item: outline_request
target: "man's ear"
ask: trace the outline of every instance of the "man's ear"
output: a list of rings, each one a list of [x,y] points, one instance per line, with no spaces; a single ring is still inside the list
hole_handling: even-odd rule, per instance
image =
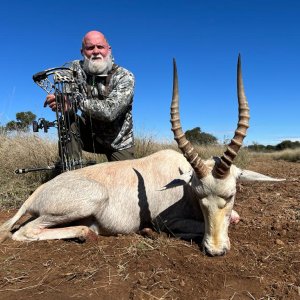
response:
[[[80,50],[81,55],[84,56],[82,47]]]
[[[190,183],[192,179],[193,175],[193,171],[191,168],[191,170],[187,172],[182,174],[177,178],[176,178],[166,185],[160,189],[158,190],[165,190],[171,188],[177,187],[178,186],[182,186]]]

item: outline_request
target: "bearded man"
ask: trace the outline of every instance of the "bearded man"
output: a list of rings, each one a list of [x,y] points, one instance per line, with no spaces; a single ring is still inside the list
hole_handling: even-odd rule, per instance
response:
[[[115,64],[112,54],[111,47],[102,33],[97,31],[90,31],[83,37],[81,52],[84,60],[76,60],[64,65],[77,72],[78,82],[82,83],[76,88],[83,97],[79,104],[81,115],[79,119],[79,124],[71,121],[70,132],[72,136],[72,141],[71,150],[75,156],[81,156],[81,149],[89,152],[105,154],[109,161],[132,159],[134,158],[134,141],[133,132],[132,109],[135,82],[133,74],[122,67]],[[54,94],[46,96],[46,103],[54,112],[56,109],[56,103]]]

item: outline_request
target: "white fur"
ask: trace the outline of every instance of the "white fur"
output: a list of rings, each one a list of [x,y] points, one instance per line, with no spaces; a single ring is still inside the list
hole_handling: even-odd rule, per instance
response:
[[[85,238],[89,233],[90,229],[99,234],[112,235],[120,233],[125,234],[137,231],[152,224],[159,230],[166,230],[175,236],[186,238],[192,238],[204,235],[203,242],[205,251],[211,255],[221,255],[227,252],[230,247],[228,235],[228,228],[236,191],[236,181],[241,174],[245,177],[245,173],[233,165],[229,176],[222,180],[214,178],[210,173],[200,181],[191,169],[190,165],[182,155],[172,150],[163,150],[141,159],[98,164],[74,171],[64,173],[39,187],[24,203],[15,216],[9,220],[0,227],[0,241],[9,236],[15,223],[27,212],[37,218],[23,226],[12,235],[13,240],[28,241],[50,239]],[[205,162],[211,170],[214,164],[214,160],[209,160]],[[65,228],[65,223],[76,222],[78,223]],[[271,177],[262,177],[266,180],[271,180]],[[253,180],[252,172],[249,180]]]

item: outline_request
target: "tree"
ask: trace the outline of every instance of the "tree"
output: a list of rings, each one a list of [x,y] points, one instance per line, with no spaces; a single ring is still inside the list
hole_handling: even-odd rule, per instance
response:
[[[260,152],[267,151],[279,151],[287,149],[295,149],[300,147],[300,142],[298,141],[293,142],[289,140],[285,140],[280,143],[276,145],[268,145],[266,146],[253,142],[253,145],[249,145],[247,148],[252,151]]]
[[[19,130],[24,131],[28,131],[31,124],[36,118],[36,115],[31,112],[32,111],[28,111],[26,112],[20,112],[16,113],[16,121],[13,120],[8,122],[6,125],[6,130],[10,131]]]
[[[217,144],[217,138],[214,136],[208,133],[202,132],[199,126],[187,131],[185,133],[187,139],[192,143],[200,145],[206,145]]]
[[[253,145],[249,145],[247,148],[252,151],[257,151],[255,152],[263,151],[265,150],[265,146],[256,142],[253,142]]]
[[[276,145],[276,148],[277,150],[292,149],[298,148],[300,146],[300,142],[298,141],[293,142],[289,140],[285,140],[280,143]]]

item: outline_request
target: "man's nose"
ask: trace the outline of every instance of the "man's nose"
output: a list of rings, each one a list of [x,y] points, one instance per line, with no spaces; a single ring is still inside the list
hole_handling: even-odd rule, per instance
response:
[[[99,49],[96,47],[94,48],[92,53],[94,54],[92,55],[98,55],[100,53],[100,49]]]

